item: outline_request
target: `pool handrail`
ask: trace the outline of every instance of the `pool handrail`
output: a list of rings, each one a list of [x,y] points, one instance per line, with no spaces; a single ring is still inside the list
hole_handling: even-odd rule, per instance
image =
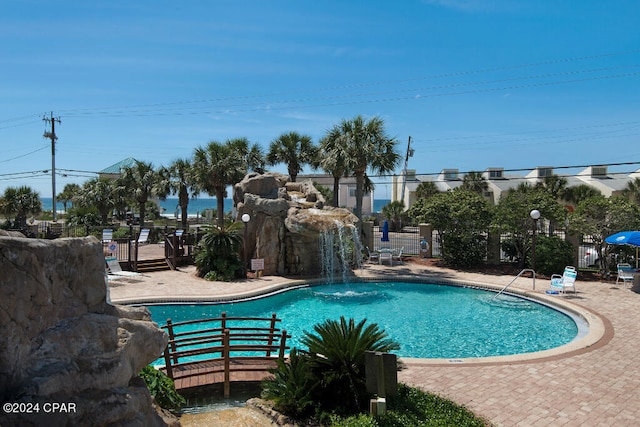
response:
[[[532,269],[522,269],[515,278],[500,290],[493,298],[494,299],[504,292],[507,288],[517,280],[523,273],[527,272],[531,272],[532,274],[533,285],[533,289],[535,292],[535,271]]]

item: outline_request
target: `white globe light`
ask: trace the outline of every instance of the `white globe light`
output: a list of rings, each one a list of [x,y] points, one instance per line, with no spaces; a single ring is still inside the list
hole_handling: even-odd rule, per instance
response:
[[[241,220],[245,223],[247,223],[249,222],[251,218],[249,214],[246,213],[241,216]]]
[[[539,219],[541,215],[539,211],[536,209],[535,209],[530,212],[530,216],[533,220],[537,220]]]

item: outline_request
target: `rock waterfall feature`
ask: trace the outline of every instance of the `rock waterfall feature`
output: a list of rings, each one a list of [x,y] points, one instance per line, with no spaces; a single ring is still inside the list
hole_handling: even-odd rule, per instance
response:
[[[246,224],[248,257],[264,259],[264,275],[301,275],[308,276],[323,275],[330,280],[337,271],[344,276],[353,268],[357,268],[361,260],[362,247],[359,236],[358,219],[351,211],[342,208],[326,207],[323,196],[310,181],[290,183],[286,175],[276,173],[258,174],[253,173],[248,175],[234,187],[234,201],[237,206],[239,217],[248,212],[251,220]]]
[[[104,259],[101,244],[94,238],[42,240],[0,236],[0,365],[0,399],[5,405],[0,413],[0,425],[42,426],[86,425],[158,426],[166,424],[153,407],[150,395],[144,383],[136,375],[141,369],[160,355],[167,343],[167,335],[152,322],[146,309],[115,306],[108,303]]]

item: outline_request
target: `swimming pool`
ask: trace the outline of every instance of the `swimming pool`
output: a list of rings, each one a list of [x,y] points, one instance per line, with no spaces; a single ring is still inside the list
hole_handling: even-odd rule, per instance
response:
[[[399,356],[417,358],[471,358],[531,353],[561,346],[574,340],[579,335],[579,328],[574,319],[565,313],[534,301],[504,294],[494,299],[495,293],[467,287],[405,282],[364,282],[357,283],[308,286],[249,301],[214,304],[172,304],[148,305],[153,320],[163,325],[169,317],[174,322],[204,318],[217,317],[224,311],[230,316],[247,316],[268,317],[275,312],[282,321],[282,328],[292,335],[291,346],[303,348],[299,341],[305,331],[313,332],[313,326],[327,319],[339,319],[340,315],[358,320],[366,318],[369,323],[377,323],[393,339],[400,343]]]

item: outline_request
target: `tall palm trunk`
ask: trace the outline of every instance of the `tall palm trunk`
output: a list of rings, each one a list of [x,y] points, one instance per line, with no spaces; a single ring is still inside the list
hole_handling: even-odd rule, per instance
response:
[[[144,202],[140,201],[139,201],[140,221],[140,225],[141,229],[144,228],[145,223],[146,209],[146,198]]]
[[[355,170],[356,180],[356,204],[354,213],[361,221],[362,217],[362,208],[364,184],[364,170]]]
[[[338,207],[339,201],[339,190],[340,176],[338,175],[339,176],[334,175],[333,178],[334,183],[333,186],[333,205],[334,207]]]
[[[220,228],[224,226],[224,199],[225,187],[221,186],[217,186],[215,190],[216,194],[217,204],[217,224]]]
[[[182,229],[187,231],[188,215],[188,207],[189,197],[188,192],[186,187],[181,187],[179,194],[179,204],[181,208],[181,215]]]

